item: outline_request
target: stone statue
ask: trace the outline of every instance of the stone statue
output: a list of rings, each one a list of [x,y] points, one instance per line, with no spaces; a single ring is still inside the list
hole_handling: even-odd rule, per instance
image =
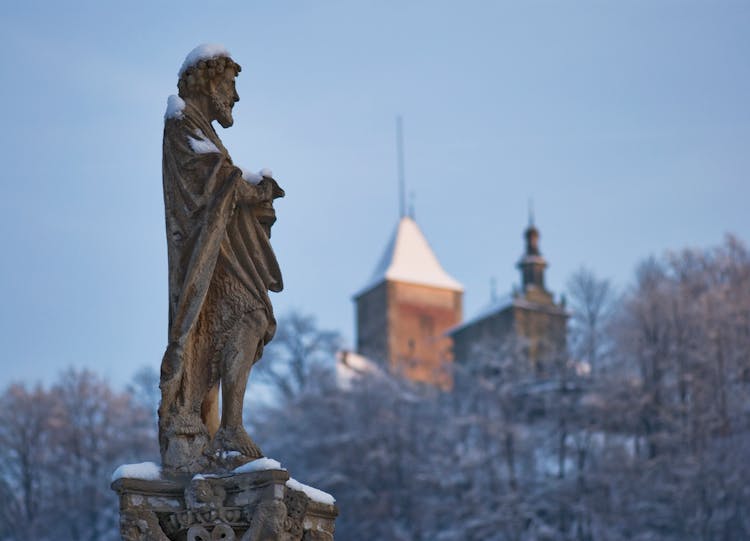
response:
[[[169,266],[169,338],[161,369],[161,403],[159,409],[159,441],[163,465],[148,463],[124,465],[115,470],[111,487],[119,496],[121,537],[125,541],[332,541],[337,513],[334,497],[295,481],[277,460],[265,459],[242,425],[243,400],[249,373],[274,335],[276,326],[268,291],[282,291],[282,278],[269,238],[276,217],[273,202],[285,194],[267,169],[256,175],[235,166],[211,124],[215,119],[224,129],[233,125],[232,108],[239,99],[234,82],[241,68],[223,47],[203,45],[190,52],[179,73],[178,96],[170,96],[165,119],[163,146],[163,179]]]
[[[222,457],[231,456],[246,461],[261,457],[261,451],[243,428],[243,400],[249,373],[274,335],[276,325],[268,291],[282,291],[282,276],[269,240],[275,217],[273,200],[285,194],[266,169],[259,176],[245,172],[234,164],[211,123],[216,120],[224,129],[233,125],[232,108],[239,99],[234,82],[241,68],[222,47],[202,45],[189,54],[179,73],[178,96],[170,96],[165,121],[163,144],[163,179],[169,271],[169,337],[161,368],[161,402],[159,410],[159,439],[164,472],[195,473],[220,468]],[[219,415],[219,390],[223,409]]]

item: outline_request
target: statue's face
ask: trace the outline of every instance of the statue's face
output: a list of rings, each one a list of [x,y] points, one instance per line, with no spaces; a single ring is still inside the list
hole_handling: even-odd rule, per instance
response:
[[[212,111],[212,115],[219,123],[222,127],[227,128],[233,125],[232,109],[234,105],[239,99],[235,85],[235,80],[236,76],[232,70],[224,70],[224,77],[219,78],[212,86],[211,101]]]

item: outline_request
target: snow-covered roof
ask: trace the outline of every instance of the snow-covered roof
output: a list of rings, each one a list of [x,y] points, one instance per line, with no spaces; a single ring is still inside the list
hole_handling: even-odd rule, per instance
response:
[[[458,291],[463,291],[463,285],[452,277],[443,269],[436,256],[423,234],[414,220],[409,217],[402,217],[368,284],[356,294],[359,295],[386,280],[404,282]]]
[[[231,57],[231,56],[227,49],[222,44],[201,44],[193,49],[186,57],[178,73],[178,77],[181,77],[184,72],[202,60],[206,60],[218,57]]]
[[[336,353],[336,378],[339,386],[344,389],[350,389],[352,385],[353,381],[363,376],[372,376],[379,377],[383,375],[383,372],[376,362],[362,355],[352,351],[342,351]]]
[[[447,330],[446,334],[450,335],[512,307],[520,308],[554,314],[562,314],[570,317],[570,313],[563,307],[559,305],[533,302],[528,300],[522,296],[515,296],[511,294],[502,296],[492,300],[475,314],[474,316]]]
[[[513,304],[513,296],[509,294],[508,295],[504,295],[492,300],[482,308],[472,317],[447,330],[445,333],[449,335],[464,328],[498,313],[512,306]]]

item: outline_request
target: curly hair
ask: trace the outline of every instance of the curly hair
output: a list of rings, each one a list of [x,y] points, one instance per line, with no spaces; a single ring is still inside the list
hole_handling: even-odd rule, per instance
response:
[[[233,70],[235,76],[241,72],[241,66],[232,59],[225,56],[219,56],[205,60],[201,60],[194,65],[185,70],[180,76],[177,84],[179,97],[184,97],[200,93],[207,93],[209,88],[208,82],[223,75],[226,70]]]

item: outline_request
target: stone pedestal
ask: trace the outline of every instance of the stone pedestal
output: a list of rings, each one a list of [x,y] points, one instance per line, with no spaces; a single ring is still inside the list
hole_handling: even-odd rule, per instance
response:
[[[288,487],[289,473],[283,470],[268,470],[256,472],[219,475],[198,475],[192,478],[147,480],[143,479],[121,478],[112,482],[112,489],[118,493],[120,501],[120,521],[122,538],[126,541],[324,541],[333,541],[334,522],[339,510],[335,505],[313,501],[305,492]]]

